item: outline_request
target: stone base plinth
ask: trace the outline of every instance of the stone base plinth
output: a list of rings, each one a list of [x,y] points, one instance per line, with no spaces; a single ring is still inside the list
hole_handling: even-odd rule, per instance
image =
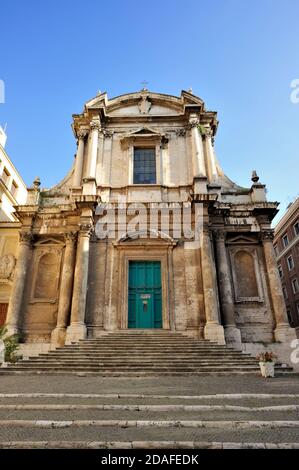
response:
[[[17,335],[19,334],[19,330],[17,326],[15,325],[11,325],[7,324],[6,326],[5,324],[5,327],[7,331],[5,335],[6,337],[10,336]]]
[[[65,344],[70,344],[73,342],[77,342],[82,339],[85,339],[87,336],[87,329],[85,324],[77,323],[78,324],[72,323],[67,329],[66,335]]]
[[[285,323],[286,324],[279,324],[274,331],[274,335],[276,343],[277,342],[283,342],[281,343],[289,342],[296,338],[296,333],[295,329],[290,327],[289,324]]]
[[[239,329],[237,327],[233,326],[228,326],[224,328],[224,333],[225,337],[226,345],[229,346],[233,347],[235,349],[242,350],[242,346],[241,333]]]
[[[66,337],[66,328],[62,327],[57,327],[52,331],[51,336],[51,349],[55,349],[56,347],[60,347],[64,346]]]
[[[204,338],[218,343],[220,345],[224,345],[226,344],[223,326],[215,323],[207,323],[204,328]]]

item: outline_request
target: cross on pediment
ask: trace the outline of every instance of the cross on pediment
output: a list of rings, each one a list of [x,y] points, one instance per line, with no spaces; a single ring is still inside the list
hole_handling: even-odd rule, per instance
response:
[[[142,91],[146,91],[147,89],[148,82],[144,80],[144,81],[141,82],[142,87]]]

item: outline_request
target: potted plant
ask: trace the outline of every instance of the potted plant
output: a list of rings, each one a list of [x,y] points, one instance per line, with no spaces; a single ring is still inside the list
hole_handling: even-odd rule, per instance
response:
[[[22,355],[18,355],[17,352],[19,348],[18,340],[18,336],[16,335],[7,336],[7,330],[5,326],[0,327],[1,356],[0,360],[2,367],[6,367],[8,363],[14,363],[21,359],[22,359]]]
[[[256,357],[259,362],[262,377],[274,377],[275,371],[274,369],[275,365],[275,357],[276,357],[273,352],[269,351],[265,351],[257,355],[257,357]]]

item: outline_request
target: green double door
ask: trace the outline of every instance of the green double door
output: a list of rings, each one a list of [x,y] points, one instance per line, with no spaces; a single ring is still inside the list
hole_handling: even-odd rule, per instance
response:
[[[161,274],[161,263],[158,261],[129,261],[129,276],[128,309],[128,328],[139,328],[143,329],[148,328],[162,328],[162,297]]]

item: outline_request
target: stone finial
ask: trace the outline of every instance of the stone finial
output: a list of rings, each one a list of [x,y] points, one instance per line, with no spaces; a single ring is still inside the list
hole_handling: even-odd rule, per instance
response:
[[[191,87],[187,90],[189,92],[187,93],[193,94],[193,89]]]
[[[37,190],[41,189],[40,188],[41,182],[40,177],[37,176],[34,180],[33,183],[33,188]]]
[[[259,177],[256,172],[257,171],[253,170],[252,173],[251,179],[254,184],[255,184],[259,181]]]

